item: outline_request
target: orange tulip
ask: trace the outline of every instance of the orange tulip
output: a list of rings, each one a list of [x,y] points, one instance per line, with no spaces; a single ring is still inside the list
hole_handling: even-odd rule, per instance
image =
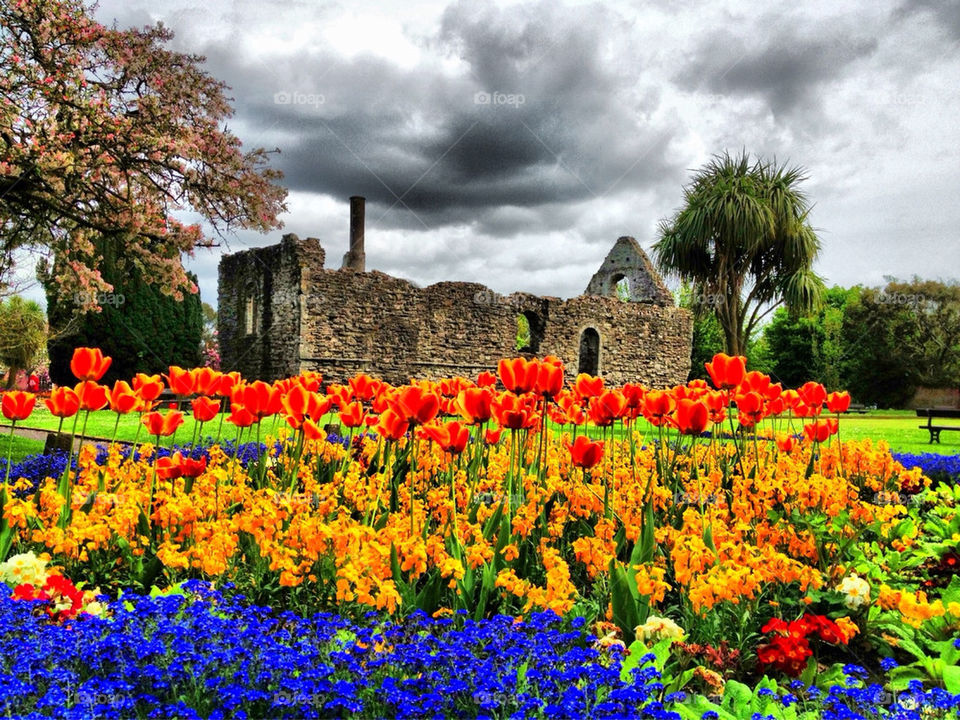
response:
[[[444,451],[454,454],[462,453],[469,439],[469,430],[458,421],[451,421],[441,425],[431,425],[422,427],[422,435],[437,443]]]
[[[500,380],[506,389],[517,394],[521,394],[531,391],[536,384],[539,371],[539,361],[518,357],[511,359],[501,359],[498,364],[498,372]]]
[[[216,417],[220,411],[221,403],[208,397],[203,396],[191,400],[191,407],[193,416],[196,421],[202,423],[209,421]]]
[[[379,392],[382,382],[371,377],[370,375],[361,373],[349,379],[348,383],[354,396],[361,400],[370,400]]]
[[[491,417],[492,412],[491,405],[493,398],[493,393],[487,388],[468,388],[460,392],[457,398],[457,408],[469,424],[477,424],[485,422]]]
[[[112,361],[111,357],[105,357],[99,348],[80,347],[75,349],[70,364],[71,370],[78,379],[84,381],[97,381],[101,379],[108,369]]]
[[[184,421],[183,413],[179,411],[172,411],[165,414],[158,412],[153,412],[147,413],[142,417],[141,421],[151,435],[165,437],[173,434],[176,430]]]
[[[799,445],[795,436],[780,433],[776,439],[776,444],[779,450],[789,454]]]
[[[235,388],[232,398],[240,403],[247,410],[260,419],[267,416],[277,414],[282,408],[282,396],[278,388],[260,380]]]
[[[2,414],[8,419],[12,421],[24,420],[29,417],[35,407],[36,397],[34,394],[21,391],[10,391],[3,394],[1,405],[2,407]]]
[[[298,384],[292,387],[282,396],[281,401],[283,411],[288,415],[288,421],[294,428],[298,427],[303,420],[308,411],[311,393],[304,387]]]
[[[327,433],[321,428],[314,421],[309,419],[305,419],[302,425],[302,428],[304,432],[304,437],[308,440],[316,440],[327,437]]]
[[[719,389],[733,389],[740,385],[746,375],[746,358],[742,356],[730,356],[723,353],[719,353],[714,356],[713,361],[705,363],[705,367],[715,386]]]
[[[478,387],[487,387],[491,388],[495,387],[497,380],[496,374],[489,372],[482,372],[478,375],[477,384]]]
[[[45,404],[53,416],[62,418],[71,417],[79,411],[80,405],[80,398],[72,388],[65,386],[63,387],[58,387],[51,391],[50,397],[44,400]]]
[[[623,394],[616,390],[608,390],[597,397],[597,399],[590,405],[588,414],[591,420],[597,425],[602,427],[611,425],[616,420],[622,417],[627,409],[627,401]]]
[[[686,398],[678,400],[675,415],[675,425],[682,434],[699,435],[704,432],[709,421],[709,411],[706,404],[699,400]]]
[[[435,418],[440,408],[439,398],[435,393],[425,390],[421,386],[411,385],[402,389],[395,398],[395,409],[414,424],[426,424]]]
[[[492,445],[497,444],[500,440],[502,432],[500,428],[486,430],[484,437],[485,443]]]
[[[537,394],[550,398],[554,397],[560,392],[563,387],[564,379],[564,368],[562,362],[557,358],[549,356],[540,363],[535,387]]]
[[[314,371],[303,371],[296,379],[298,383],[304,386],[304,388],[313,393],[319,390],[323,377],[321,373]]]
[[[238,428],[249,427],[257,421],[257,417],[238,402],[231,401],[230,413],[225,420]]]
[[[398,412],[392,408],[388,408],[382,413],[381,413],[378,420],[377,431],[384,439],[396,441],[405,435],[409,428],[409,423],[407,419]]]
[[[194,381],[194,393],[201,395],[211,395],[215,393],[219,386],[222,373],[210,367],[201,367],[191,371]]]
[[[108,389],[91,380],[87,380],[77,384],[74,389],[80,401],[80,409],[93,411],[101,409],[107,405],[108,401]]]
[[[132,385],[133,389],[144,403],[155,401],[163,391],[164,385],[160,375],[147,375],[143,373],[139,373],[134,376]]]
[[[584,435],[579,435],[572,444],[564,441],[571,455],[571,459],[574,466],[580,467],[586,469],[592,468],[600,462],[603,456],[604,445],[603,441],[590,441],[588,437]]]
[[[167,376],[168,381],[171,391],[178,396],[188,396],[195,393],[196,384],[196,380],[194,372],[177,366],[170,366]]]
[[[234,389],[241,384],[241,377],[239,372],[235,371],[222,374],[219,380],[216,394],[222,397],[232,397]]]
[[[826,441],[831,435],[837,432],[838,426],[836,420],[831,419],[829,420],[820,420],[804,425],[804,432],[808,440],[819,443]]]
[[[827,398],[827,394],[823,385],[814,381],[810,381],[801,386],[797,391],[799,396],[810,409],[813,414],[817,415],[821,412],[822,406]]]
[[[599,396],[602,392],[604,387],[604,380],[600,377],[594,377],[582,372],[577,377],[574,384],[574,389],[577,395],[581,398],[587,398]]]
[[[349,428],[354,428],[363,425],[366,417],[362,404],[359,402],[354,402],[348,404],[339,414],[340,421],[345,426]]]
[[[758,423],[766,416],[764,399],[758,392],[750,391],[745,394],[737,395],[735,399],[736,400],[738,413],[737,417],[741,425],[748,427],[754,426]]]
[[[671,394],[665,391],[651,390],[644,395],[643,413],[646,419],[652,424],[656,426],[660,426],[669,421],[671,415],[675,406],[675,401]]]
[[[531,403],[526,399],[532,396],[519,397],[509,392],[503,392],[491,405],[493,416],[502,427],[514,430],[532,427],[537,423],[537,414]]]
[[[849,408],[851,400],[849,393],[844,391],[845,392],[833,392],[828,395],[826,399],[827,406],[829,411],[835,413],[841,413],[846,412]]]
[[[158,478],[168,480],[174,479],[180,477],[182,472],[180,463],[178,458],[179,452],[174,455],[161,457],[157,459],[154,467]]]
[[[126,414],[138,409],[141,403],[141,398],[137,395],[126,381],[117,380],[112,390],[108,390],[107,394],[108,400],[111,410],[119,414]]]

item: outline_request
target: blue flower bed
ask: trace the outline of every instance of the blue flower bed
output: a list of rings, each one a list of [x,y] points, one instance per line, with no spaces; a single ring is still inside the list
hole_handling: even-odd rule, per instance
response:
[[[386,622],[372,612],[362,626],[331,613],[307,617],[244,604],[241,597],[227,598],[194,580],[184,586],[190,597],[129,595],[111,603],[109,618],[83,616],[64,625],[50,623],[32,602],[12,600],[0,584],[0,712],[9,717],[178,717],[183,718],[364,717],[630,717],[675,720],[719,717],[706,699],[675,693],[666,696],[657,673],[650,665],[622,674],[623,653],[617,649],[599,650],[576,618],[567,624],[553,613],[535,614],[523,624],[503,616],[477,623],[461,615],[436,620],[417,613],[401,623]],[[846,666],[847,683],[824,692],[795,682],[788,693],[763,688],[750,701],[759,712],[724,703],[725,717],[780,717],[778,709],[813,711],[821,718],[927,718],[952,716],[960,698],[938,689],[924,691],[919,684],[892,699],[879,685],[864,686],[862,667]]]
[[[19,478],[28,478],[32,483],[31,487],[20,494],[32,494],[42,480],[48,477],[57,478],[63,474],[68,460],[68,455],[66,451],[59,450],[49,454],[36,454],[25,457],[22,461],[11,465],[9,479],[10,483]],[[195,459],[203,457],[209,458],[209,448],[215,444],[213,438],[208,438],[204,443],[193,446],[189,444],[178,444],[171,447],[158,447],[155,453],[160,457],[169,456],[178,451]],[[240,444],[237,454],[243,467],[257,461],[261,454],[267,451],[267,446],[263,443],[250,442]],[[223,440],[219,444],[225,454],[232,457],[235,450],[235,443],[231,440]],[[102,465],[106,462],[108,453],[106,445],[98,445],[97,463]],[[0,483],[6,475],[6,458],[0,458]],[[121,457],[128,458],[133,446],[126,445],[121,448]],[[75,470],[77,463],[76,453],[70,466]],[[139,446],[134,458],[140,459]],[[274,454],[278,453],[280,449],[278,444],[274,449]]]
[[[920,467],[925,475],[929,477],[935,482],[955,483],[960,480],[960,456],[954,455],[944,455],[933,453],[914,454],[893,452],[892,457],[906,468]]]

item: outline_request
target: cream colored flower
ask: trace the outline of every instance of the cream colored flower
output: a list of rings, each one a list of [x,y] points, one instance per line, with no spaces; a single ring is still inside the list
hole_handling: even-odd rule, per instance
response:
[[[30,551],[12,556],[5,562],[0,564],[0,580],[12,588],[24,583],[42,587],[48,576],[47,564],[46,560],[37,557],[34,552]]]
[[[682,639],[685,635],[685,631],[671,619],[655,616],[651,616],[644,624],[636,627],[635,632],[636,637],[642,641],[652,640],[655,642],[667,638],[678,640]]]
[[[841,593],[845,596],[844,603],[849,609],[854,610],[859,608],[869,603],[870,599],[870,586],[868,582],[855,574],[851,574],[843,579],[837,589]]]

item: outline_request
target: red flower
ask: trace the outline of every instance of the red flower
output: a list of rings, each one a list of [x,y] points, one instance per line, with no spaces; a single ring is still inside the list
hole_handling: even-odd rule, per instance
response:
[[[241,403],[231,401],[231,412],[225,420],[238,428],[249,427],[257,421],[257,417],[243,406]]]
[[[609,390],[596,397],[589,407],[588,416],[597,426],[609,426],[617,419],[623,417],[627,410],[627,400],[623,394],[616,390]]]
[[[435,418],[440,408],[439,396],[435,393],[416,385],[411,385],[400,390],[394,401],[394,406],[396,410],[414,424],[426,424]]]
[[[682,434],[699,435],[704,432],[709,420],[709,412],[707,406],[702,401],[685,398],[678,401],[675,416],[675,425]]]
[[[9,391],[4,393],[0,405],[2,409],[2,414],[8,419],[14,421],[27,419],[33,411],[36,401],[36,396],[32,394],[21,391]]]
[[[504,392],[491,404],[493,416],[502,427],[515,430],[531,427],[536,424],[538,417],[532,402],[532,396],[526,395],[521,398],[509,392]]]
[[[510,359],[501,359],[498,365],[499,378],[506,389],[517,394],[523,394],[532,390],[536,385],[541,365],[535,360],[527,360],[521,357]]]
[[[844,391],[845,392],[834,392],[829,394],[826,399],[828,410],[833,413],[841,413],[846,412],[849,408],[851,400],[849,393]]]
[[[458,421],[451,421],[441,425],[431,425],[423,427],[422,431],[423,435],[439,445],[445,451],[454,454],[462,453],[469,439],[469,430]]]
[[[199,397],[191,400],[191,407],[193,416],[196,421],[201,423],[209,421],[216,417],[220,410],[221,405],[220,401],[215,401],[208,397]]]
[[[143,373],[139,373],[134,376],[132,384],[133,389],[144,402],[151,402],[157,399],[164,389],[164,384],[160,375],[147,375]]]
[[[74,389],[80,401],[80,409],[94,411],[101,409],[107,405],[108,401],[108,389],[92,380],[88,380],[77,384]]]
[[[194,371],[185,369],[178,366],[170,366],[167,376],[170,388],[173,393],[180,396],[188,396],[194,394],[196,384]]]
[[[705,363],[705,367],[715,386],[719,389],[733,389],[740,385],[746,375],[746,358],[742,356],[730,356],[723,353],[719,353],[714,356],[713,361]]]
[[[141,398],[137,395],[126,381],[118,380],[114,385],[113,389],[107,392],[108,400],[111,410],[119,414],[126,414],[138,409],[141,403]]]
[[[173,434],[175,431],[184,421],[183,413],[179,411],[172,411],[165,415],[158,412],[152,412],[145,414],[142,418],[142,422],[151,435],[165,437]]]
[[[669,392],[652,390],[647,392],[644,397],[643,406],[643,413],[646,419],[655,426],[659,426],[667,422],[675,406],[675,400]]]
[[[73,416],[79,411],[80,405],[80,401],[79,397],[73,389],[69,387],[58,387],[51,391],[50,397],[44,400],[45,404],[51,413],[56,417],[64,418]]]
[[[112,361],[111,357],[105,357],[99,348],[80,347],[75,349],[70,363],[71,371],[80,381],[97,381],[101,379],[108,369]]]
[[[536,390],[537,394],[550,398],[554,397],[560,392],[563,387],[564,379],[564,368],[562,363],[557,357],[549,356],[539,363],[539,367],[536,384]]]
[[[406,434],[409,428],[409,424],[408,420],[393,408],[388,408],[380,414],[378,421],[377,431],[383,438],[394,441],[398,440]]]
[[[836,433],[838,428],[836,420],[818,420],[803,426],[804,432],[807,438],[812,442],[816,442],[821,443],[827,440],[832,434]]]
[[[492,416],[492,407],[493,393],[487,388],[476,387],[478,388],[468,388],[460,392],[457,398],[457,406],[460,412],[469,424],[476,424],[485,422]]]
[[[366,418],[366,414],[360,402],[354,402],[348,404],[339,414],[340,421],[345,426],[349,428],[354,428],[363,425]]]
[[[581,373],[577,377],[574,384],[574,390],[577,396],[582,399],[599,396],[603,392],[604,380],[600,377],[595,377],[585,373]]]
[[[155,464],[156,473],[158,478],[167,480],[177,478],[181,476],[181,468],[179,460],[176,455],[171,456],[166,456],[158,458]]]
[[[588,437],[584,435],[578,435],[572,444],[566,443],[568,449],[571,454],[571,458],[573,465],[586,469],[593,467],[599,463],[603,457],[604,441],[590,441]]]

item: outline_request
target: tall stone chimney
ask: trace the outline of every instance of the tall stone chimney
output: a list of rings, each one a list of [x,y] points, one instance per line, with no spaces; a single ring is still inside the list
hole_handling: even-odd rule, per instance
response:
[[[365,272],[364,232],[365,216],[365,198],[361,196],[350,196],[350,228],[349,249],[343,259],[342,269],[348,269],[359,272]]]

